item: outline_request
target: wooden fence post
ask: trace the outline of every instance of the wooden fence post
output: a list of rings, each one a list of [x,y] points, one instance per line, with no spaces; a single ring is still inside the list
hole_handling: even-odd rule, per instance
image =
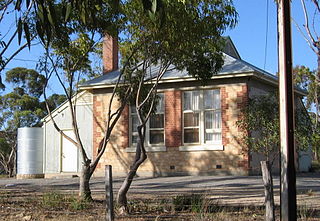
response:
[[[106,200],[106,221],[113,221],[114,219],[114,212],[113,197],[112,172],[112,166],[110,165],[105,165],[105,182]]]
[[[274,205],[273,186],[273,184],[271,170],[269,163],[270,162],[264,161],[262,161],[260,162],[261,166],[262,176],[264,185],[265,193],[265,221],[273,221],[275,220]]]

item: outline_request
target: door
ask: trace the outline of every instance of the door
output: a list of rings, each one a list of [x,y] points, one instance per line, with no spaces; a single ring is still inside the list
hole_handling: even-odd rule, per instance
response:
[[[77,172],[78,164],[78,150],[76,146],[71,142],[64,137],[62,135],[62,156],[61,154],[62,160],[61,159],[62,165],[62,172]],[[64,131],[65,134],[73,139],[76,139],[72,130],[67,130],[69,131]]]

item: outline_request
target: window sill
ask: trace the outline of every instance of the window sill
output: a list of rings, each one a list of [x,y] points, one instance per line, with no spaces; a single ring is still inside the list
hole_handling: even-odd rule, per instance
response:
[[[179,151],[205,151],[220,150],[224,150],[224,146],[221,144],[212,144],[210,145],[202,145],[190,146],[192,145],[188,146],[181,146],[179,147]]]
[[[149,147],[145,147],[147,153],[148,152],[166,152],[167,148],[164,146],[157,146],[151,147],[151,146]],[[124,151],[128,153],[132,153],[136,152],[136,147],[129,147],[124,150]]]

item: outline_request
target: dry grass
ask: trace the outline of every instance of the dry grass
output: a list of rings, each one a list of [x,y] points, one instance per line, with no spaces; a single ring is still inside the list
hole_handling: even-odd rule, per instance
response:
[[[123,221],[131,220],[136,221],[144,220],[157,221],[213,221],[217,220],[226,221],[255,221],[264,220],[264,213],[263,208],[253,207],[238,207],[222,206],[219,203],[201,195],[191,194],[165,198],[141,199],[136,198],[129,202],[130,216],[118,216],[116,213],[116,220]],[[44,220],[73,221],[97,221],[104,220],[105,214],[105,205],[102,200],[89,203],[78,200],[77,195],[65,194],[51,192],[41,193],[16,191],[4,191],[0,190],[0,220],[16,221],[22,220],[26,221],[31,220],[35,220],[40,221]],[[301,220],[311,221],[320,220],[320,215],[318,210],[312,210],[305,207],[301,207],[298,214]],[[277,211],[277,217],[279,217],[279,211]]]

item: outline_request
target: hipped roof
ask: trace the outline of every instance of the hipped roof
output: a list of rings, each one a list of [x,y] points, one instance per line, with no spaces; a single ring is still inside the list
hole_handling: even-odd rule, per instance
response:
[[[275,83],[279,80],[276,76],[269,73],[260,69],[255,66],[248,63],[240,59],[236,58],[224,53],[224,64],[221,70],[215,75],[211,78],[221,78],[240,77],[246,75],[246,76],[250,75],[254,75],[259,78],[270,81]],[[96,88],[109,87],[114,85],[117,81],[120,74],[120,69],[115,71],[111,72],[96,78],[88,81],[79,86],[83,89]],[[196,80],[191,76],[190,76],[186,70],[177,70],[172,64],[168,69],[168,71],[164,75],[161,80],[163,82],[171,81],[192,80]],[[150,72],[149,76],[157,76],[160,67],[159,65],[155,65],[150,67]]]
[[[264,82],[274,85],[278,85],[278,77],[251,64],[241,59],[241,58],[237,50],[230,37],[226,37],[226,43],[223,55],[224,57],[224,64],[221,70],[217,74],[212,77],[212,79],[223,79],[239,77],[253,77]],[[120,74],[120,70],[118,69],[88,81],[80,85],[80,89],[84,90],[88,89],[105,88],[112,88],[116,83]],[[168,69],[168,70],[161,79],[160,83],[168,82],[191,81],[197,80],[195,78],[188,74],[187,70],[177,70],[172,64]],[[148,76],[154,77],[158,76],[160,65],[154,65],[150,67]],[[302,95],[306,95],[305,91],[297,87],[295,91]]]

